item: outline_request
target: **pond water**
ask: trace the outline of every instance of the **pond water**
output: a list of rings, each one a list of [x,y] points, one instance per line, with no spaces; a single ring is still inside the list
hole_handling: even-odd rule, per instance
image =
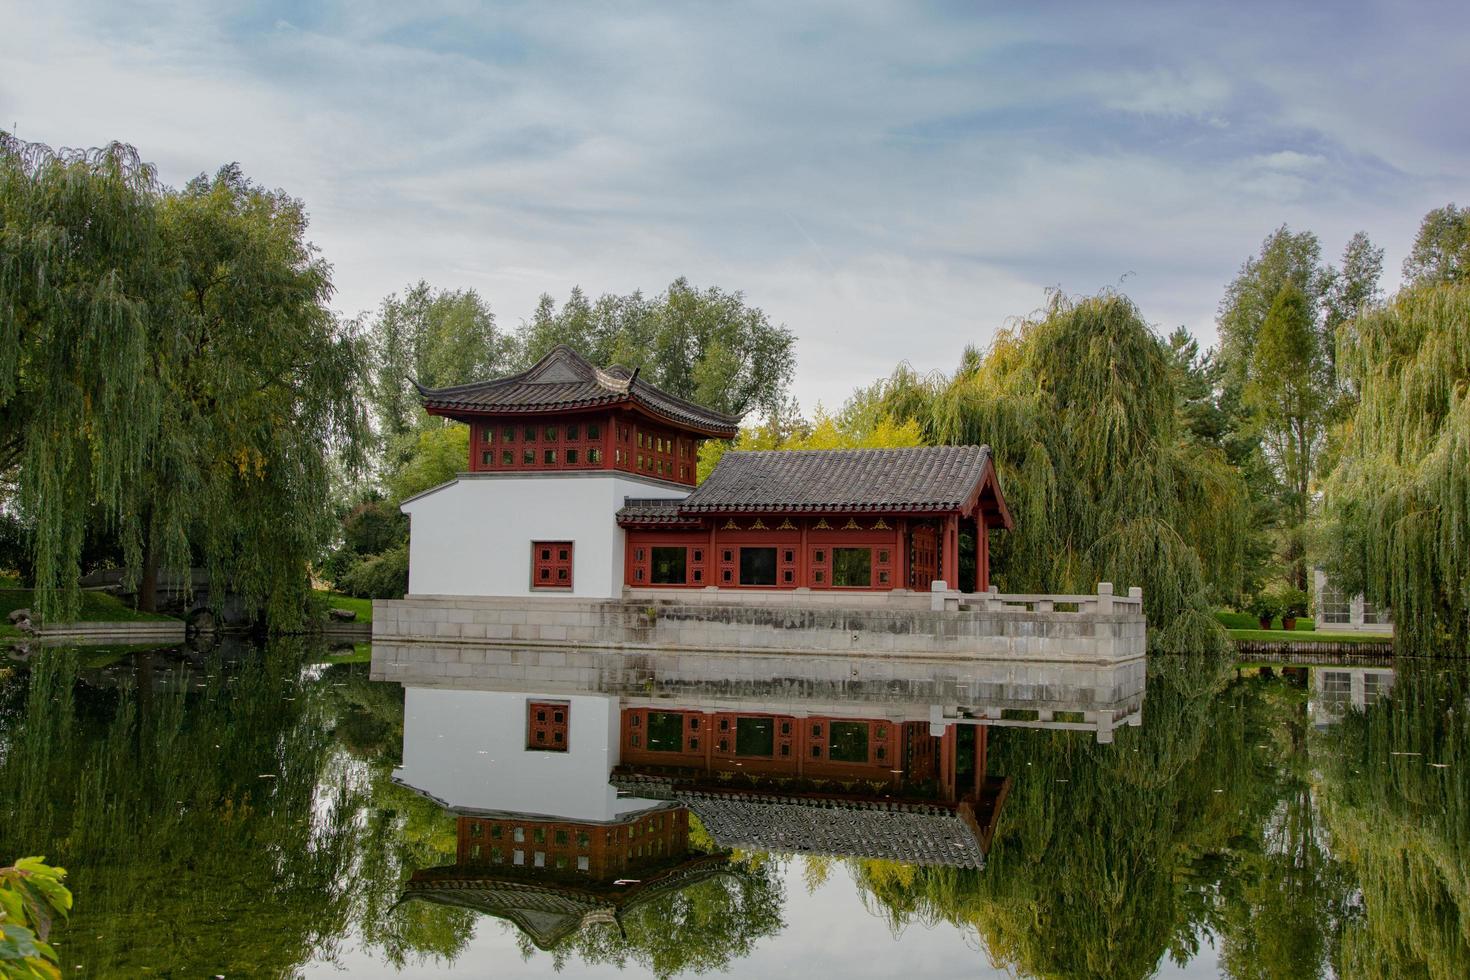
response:
[[[1145,666],[1039,673],[1022,665],[921,666],[836,658],[585,655],[399,647],[339,656],[295,642],[123,655],[53,649],[0,665],[0,860],[37,852],[68,868],[77,908],[56,936],[66,977],[177,977],[742,975],[1148,977],[1466,976],[1470,956],[1470,682],[1443,664],[1249,668],[1210,658],[1154,658]]]

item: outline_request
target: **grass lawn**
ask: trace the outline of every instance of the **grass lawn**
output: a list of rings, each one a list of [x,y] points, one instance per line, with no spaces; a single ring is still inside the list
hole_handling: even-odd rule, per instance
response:
[[[1262,630],[1257,629],[1229,629],[1228,632],[1232,639],[1254,641],[1337,642],[1364,643],[1392,641],[1392,637],[1386,634],[1355,632],[1338,632],[1303,630],[1299,628],[1291,631],[1279,630]]]
[[[368,599],[346,596],[339,593],[323,590],[319,590],[315,593],[324,600],[328,608],[339,608],[352,611],[356,613],[355,623],[372,624],[372,600]]]
[[[1316,631],[1314,620],[1307,617],[1298,617],[1293,630],[1287,631],[1280,628],[1281,621],[1278,617],[1273,623],[1274,629],[1260,630],[1258,620],[1249,614],[1218,610],[1215,615],[1218,621],[1225,625],[1232,639],[1254,641],[1291,641],[1354,642],[1361,643],[1391,641],[1391,635],[1366,632],[1350,632]]]
[[[355,643],[351,653],[345,652],[328,654],[322,658],[325,663],[340,664],[370,663],[372,645],[368,643]]]
[[[80,610],[74,621],[83,622],[176,621],[174,617],[161,614],[140,612],[110,594],[92,591],[83,591],[81,601]],[[32,590],[6,587],[0,589],[0,622],[8,626],[6,619],[11,611],[20,608],[34,608]]]
[[[1243,630],[1260,631],[1257,618],[1246,613],[1241,613],[1222,610],[1217,610],[1215,614],[1217,620],[1231,630]],[[1312,618],[1303,616],[1297,618],[1294,631],[1315,631],[1315,623]],[[1272,623],[1273,631],[1281,631],[1281,620],[1278,616]]]

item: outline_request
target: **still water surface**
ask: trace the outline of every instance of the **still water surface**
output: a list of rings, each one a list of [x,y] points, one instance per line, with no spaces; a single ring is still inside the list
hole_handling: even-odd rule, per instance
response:
[[[472,670],[447,676],[431,651],[377,650],[374,664],[289,643],[124,656],[56,650],[0,666],[0,858],[40,852],[69,869],[77,909],[58,937],[67,976],[137,977],[745,975],[1146,977],[1466,976],[1470,962],[1470,688],[1463,671],[1438,665],[1250,669],[1202,658],[1155,658],[1146,666],[1042,678],[1005,664],[967,670],[802,658],[605,657],[598,663],[492,651]]]

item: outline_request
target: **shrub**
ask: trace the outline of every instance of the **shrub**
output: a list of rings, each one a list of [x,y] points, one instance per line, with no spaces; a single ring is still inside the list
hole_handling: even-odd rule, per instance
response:
[[[1290,588],[1282,591],[1280,595],[1282,617],[1302,617],[1307,614],[1309,599],[1307,593],[1300,589]]]
[[[1261,592],[1254,596],[1248,606],[1248,612],[1262,622],[1268,622],[1278,617],[1283,612],[1283,605],[1279,597],[1269,592]]]
[[[335,581],[338,591],[354,597],[394,599],[403,597],[407,590],[408,580],[408,549],[405,543],[377,555],[370,555],[359,560],[346,569]]]
[[[341,591],[350,593],[343,583],[350,571],[366,559],[383,554],[408,541],[408,520],[394,505],[379,500],[367,500],[358,504],[347,513],[342,522],[342,542],[322,561],[320,573]]]

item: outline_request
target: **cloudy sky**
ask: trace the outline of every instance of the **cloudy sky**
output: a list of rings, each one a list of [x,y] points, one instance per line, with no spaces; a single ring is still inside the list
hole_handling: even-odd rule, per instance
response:
[[[539,293],[658,291],[676,276],[738,290],[798,335],[797,395],[835,407],[849,390],[907,360],[922,369],[952,366],[965,343],[985,344],[998,326],[1041,305],[1048,286],[1075,293],[1120,286],[1162,331],[1183,323],[1209,344],[1222,286],[1275,225],[1315,230],[1332,257],[1358,228],[1386,248],[1390,287],[1422,213],[1451,200],[1470,204],[1470,4],[1446,3],[951,3],[476,3],[204,4],[0,0],[0,127],[54,146],[133,142],[171,185],[234,160],[254,179],[306,200],[314,239],[335,266],[338,308],[353,314],[413,280],[480,290],[506,326],[528,317]]]

